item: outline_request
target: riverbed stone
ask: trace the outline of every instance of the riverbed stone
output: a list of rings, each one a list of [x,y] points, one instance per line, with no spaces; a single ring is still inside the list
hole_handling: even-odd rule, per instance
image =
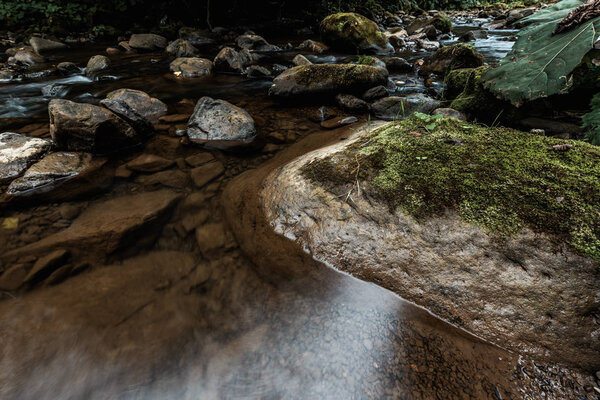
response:
[[[205,164],[195,168],[191,170],[190,175],[192,180],[197,188],[201,188],[214,180],[220,176],[224,173],[224,168],[221,162],[217,161],[212,161]]]
[[[440,106],[440,102],[425,95],[421,94],[409,95],[411,96],[401,97],[393,96],[380,99],[371,105],[371,112],[374,116],[376,118],[388,121],[396,120],[400,120],[410,116],[415,112],[430,113]]]
[[[0,133],[0,182],[5,182],[17,178],[23,174],[29,166],[41,158],[46,153],[50,150],[53,144],[51,141],[43,139],[31,137],[23,134],[8,132]]]
[[[2,273],[0,277],[0,290],[8,291],[12,291],[16,290],[21,287],[28,272],[24,264],[15,264]]]
[[[455,110],[451,108],[438,108],[433,111],[432,115],[441,115],[445,117],[450,117],[464,121],[468,120],[465,114],[459,111]]]
[[[329,46],[321,42],[316,41],[309,39],[307,39],[298,46],[298,49],[301,50],[309,51],[317,54],[321,54],[329,50]]]
[[[148,119],[129,106],[125,101],[112,99],[103,99],[100,104],[123,119],[138,133],[143,136],[148,136],[154,132],[154,126]]]
[[[181,195],[165,190],[156,191],[118,197],[94,203],[84,210],[72,223],[68,228],[46,237],[39,241],[3,254],[2,258],[18,257],[24,254],[34,254],[59,248],[68,250],[74,255],[96,256],[100,259],[119,250],[126,248],[130,251],[146,247],[153,243],[157,235],[179,199]]]
[[[209,97],[203,97],[198,102],[187,126],[187,134],[191,142],[211,147],[224,149],[252,143],[256,136],[256,130],[254,121],[250,115],[243,109],[232,104],[224,100],[216,100]]]
[[[297,54],[292,61],[295,66],[311,65],[314,64],[303,55],[301,54]]]
[[[157,172],[165,169],[171,167],[174,163],[174,161],[152,154],[142,154],[133,160],[127,163],[127,168],[133,171],[142,172]]]
[[[166,48],[168,44],[167,39],[162,36],[154,34],[132,34],[129,40],[129,44],[132,48],[137,50],[148,51],[161,50]]]
[[[67,48],[67,45],[58,41],[43,38],[34,36],[30,38],[29,42],[33,49],[37,54],[41,54],[47,52],[51,52]]]
[[[75,63],[71,62],[62,62],[57,65],[57,70],[61,73],[66,75],[67,74],[75,73],[80,71],[80,69]]]
[[[50,126],[50,133],[59,148],[71,151],[83,151],[102,154],[114,152],[140,143],[141,139],[134,129],[124,120],[105,108],[89,104],[78,103],[62,99],[54,99],[49,103]]]
[[[200,48],[214,45],[215,41],[210,37],[211,33],[205,30],[202,30],[191,27],[181,27],[178,32],[180,38],[185,40],[195,47]]]
[[[190,43],[186,40],[182,39],[177,39],[170,43],[166,48],[166,52],[173,55],[177,57],[194,57],[198,54],[199,50]]]
[[[246,75],[250,78],[262,78],[269,77],[271,76],[271,72],[266,68],[262,66],[254,65],[251,66],[247,68]]]
[[[337,13],[327,17],[321,22],[320,27],[321,35],[325,43],[335,49],[355,53],[389,53],[394,51],[394,49],[380,30],[376,23],[361,15],[356,13]]]
[[[483,56],[469,45],[464,43],[456,43],[449,46],[443,47],[436,51],[434,55],[423,66],[419,72],[422,74],[427,74],[432,73],[440,75],[445,75],[452,70],[466,68],[473,68],[482,66],[484,61]]]
[[[45,58],[39,55],[32,50],[28,49],[24,49],[18,51],[7,60],[8,64],[12,65],[16,64],[20,64],[30,66],[34,64],[46,62]]]
[[[362,97],[365,101],[370,102],[378,100],[382,98],[390,96],[390,94],[385,86],[381,85],[379,85],[368,90],[364,93],[363,93]]]
[[[339,94],[334,97],[338,106],[345,110],[349,112],[358,113],[362,113],[368,111],[369,107],[367,102],[355,96],[348,94]]]
[[[184,78],[197,78],[209,75],[213,72],[213,63],[207,59],[196,57],[181,57],[174,60],[170,65],[170,69],[176,76]]]
[[[341,93],[359,94],[372,87],[386,84],[388,76],[387,69],[363,65],[347,64],[314,64],[312,65],[300,66],[288,69],[275,78],[269,93],[272,96],[283,98],[304,97],[330,95]]]
[[[14,202],[24,200],[51,200],[55,201],[78,198],[85,195],[102,191],[109,187],[112,181],[112,172],[102,171],[107,159],[102,158],[94,158],[90,153],[72,152],[55,152],[47,155],[28,169],[23,176],[14,180],[8,187],[6,192],[8,202]]]
[[[25,278],[23,283],[34,283],[37,281],[42,280],[65,263],[69,255],[69,252],[63,249],[57,249],[42,257],[37,260]]]
[[[254,51],[264,52],[279,51],[282,49],[277,46],[269,44],[264,38],[258,35],[252,34],[245,34],[237,37],[236,40],[236,44],[239,48]]]
[[[142,91],[138,90],[123,88],[111,92],[107,94],[107,99],[123,101],[130,107],[138,113],[146,118],[153,124],[158,123],[161,117],[167,114],[167,105],[158,99],[153,97]]]
[[[238,51],[230,47],[224,47],[217,55],[214,60],[214,67],[216,71],[223,72],[229,72],[242,73],[245,71],[245,67],[252,62],[252,56],[248,50],[244,50]]]
[[[87,64],[86,69],[86,75],[90,76],[107,69],[111,67],[111,62],[109,58],[103,55],[97,55],[90,58]]]

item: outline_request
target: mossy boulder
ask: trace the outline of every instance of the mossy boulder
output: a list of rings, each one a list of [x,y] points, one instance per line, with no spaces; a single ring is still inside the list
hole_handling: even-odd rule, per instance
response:
[[[556,139],[522,132],[506,128],[494,128],[468,123],[452,118],[416,114],[407,120],[395,122],[371,133],[369,137],[347,149],[348,160],[326,158],[310,164],[305,169],[306,176],[329,187],[343,183],[354,184],[356,179],[355,165],[360,162],[361,180],[367,180],[364,190],[372,189],[372,194],[388,204],[393,209],[401,209],[404,213],[420,219],[442,214],[449,209],[456,211],[466,222],[480,226],[499,238],[511,237],[526,228],[567,243],[582,255],[600,261],[600,148],[582,142]],[[567,151],[557,151],[556,145],[568,145]]]
[[[446,76],[444,82],[445,85],[444,94],[445,99],[452,100],[462,93],[465,88],[467,81],[469,77],[473,72],[473,68],[463,68],[461,69],[455,69],[449,72]]]
[[[471,45],[463,43],[456,43],[451,45],[443,47],[437,50],[428,62],[424,65],[420,71],[421,74],[428,74],[432,73],[443,76],[453,69],[468,68],[472,68],[482,66],[484,62],[484,57],[471,46]]]
[[[411,35],[415,33],[419,30],[428,26],[432,26],[442,33],[450,33],[452,29],[452,21],[447,17],[441,15],[432,18],[425,16],[418,17],[407,26],[406,30],[409,35]]]
[[[354,64],[314,64],[290,68],[275,78],[269,94],[276,97],[283,98],[306,97],[328,95],[334,95],[340,93],[360,94],[373,87],[387,84],[388,72],[385,68]]]
[[[356,13],[337,13],[327,17],[320,23],[320,30],[323,41],[334,49],[355,53],[386,53],[393,52],[393,48],[380,30],[376,23],[365,17]]]

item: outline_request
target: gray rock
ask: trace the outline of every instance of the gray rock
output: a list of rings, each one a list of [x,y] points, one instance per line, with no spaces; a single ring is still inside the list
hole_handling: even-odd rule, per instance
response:
[[[385,86],[381,85],[372,88],[366,91],[362,96],[362,97],[365,101],[370,102],[386,97],[390,95],[388,91]]]
[[[170,69],[176,76],[184,78],[196,78],[206,76],[211,74],[213,70],[213,63],[208,59],[193,57],[181,57],[174,60],[170,65]]]
[[[294,57],[293,61],[292,61],[295,66],[311,65],[314,64],[303,55],[301,54],[299,54]]]
[[[188,123],[187,135],[192,142],[205,145],[209,147],[224,149],[250,143],[256,138],[256,130],[253,118],[246,111],[223,100],[215,100],[209,97],[204,97],[199,100],[191,117]]]
[[[0,134],[0,183],[17,178],[25,172],[28,167],[43,156],[52,146],[52,142],[47,140],[16,133],[6,132]]]
[[[111,64],[110,59],[103,55],[97,55],[90,58],[87,64],[86,69],[86,75],[90,76],[95,74],[103,70],[110,68]]]
[[[418,94],[405,97],[395,97],[397,96],[383,98],[379,100],[371,105],[371,112],[376,118],[389,121],[396,120],[400,120],[410,116],[415,112],[429,113],[438,108],[442,104],[438,101],[421,94]]]
[[[459,40],[465,42],[469,42],[474,41],[477,39],[484,39],[488,37],[487,32],[484,30],[472,30],[474,31],[469,31],[459,37]]]
[[[67,48],[65,44],[57,41],[46,39],[39,37],[31,37],[29,42],[33,49],[37,54],[41,54],[45,52],[50,52],[60,50]]]
[[[308,51],[319,54],[323,53],[329,50],[329,47],[325,44],[324,43],[308,39],[301,43],[298,47],[299,50],[303,50]]]
[[[167,39],[159,35],[153,34],[132,34],[129,40],[129,46],[133,48],[133,49],[147,51],[161,50],[166,48],[168,44]]]
[[[136,131],[138,133],[143,136],[148,136],[154,132],[154,126],[148,119],[129,106],[125,101],[113,99],[104,99],[99,103],[123,119],[133,127]]]
[[[262,52],[279,51],[281,50],[281,48],[270,44],[262,37],[258,35],[250,34],[244,34],[236,38],[236,44],[239,48],[244,49]]]
[[[156,98],[151,97],[145,92],[138,90],[123,88],[111,92],[107,94],[107,99],[124,101],[130,107],[139,114],[143,116],[153,124],[159,123],[159,118],[167,114],[167,108],[166,104]]]
[[[287,70],[275,78],[269,94],[273,96],[284,98],[313,96],[330,95],[340,93],[361,93],[372,87],[385,84],[389,75],[386,69],[370,66],[347,64],[312,64],[314,65],[299,66]]]
[[[166,52],[173,55],[177,57],[195,57],[198,53],[198,49],[191,44],[191,43],[186,40],[182,39],[177,39],[169,44],[166,48]]]
[[[349,112],[358,113],[362,113],[368,111],[369,105],[365,101],[358,98],[352,95],[348,94],[338,94],[335,98],[338,105],[343,109]]]
[[[214,60],[214,67],[216,71],[242,73],[244,72],[247,65],[253,61],[252,56],[246,49],[239,52],[230,47],[224,47],[217,55]]]
[[[45,58],[35,53],[33,50],[26,49],[18,51],[12,56],[7,60],[8,64],[13,65],[17,64],[30,65],[28,66],[38,63],[42,63],[46,61]]]
[[[75,63],[71,62],[62,62],[57,65],[57,69],[60,73],[65,74],[75,73],[80,71],[80,69]]]
[[[140,143],[140,137],[132,127],[124,120],[105,108],[89,104],[76,103],[68,100],[54,99],[49,103],[50,127],[50,133],[59,148],[71,151],[85,151],[95,153],[111,153]]]
[[[253,78],[262,78],[269,77],[271,76],[271,72],[266,68],[261,66],[253,65],[248,68],[246,73],[248,77]]]
[[[94,159],[90,153],[70,152],[57,152],[46,155],[42,160],[31,166],[23,176],[13,181],[7,189],[8,201],[21,202],[26,199],[31,200],[61,201],[73,199],[85,195],[103,190],[109,187],[112,181],[112,173],[103,173],[101,170],[106,163],[105,159]]]

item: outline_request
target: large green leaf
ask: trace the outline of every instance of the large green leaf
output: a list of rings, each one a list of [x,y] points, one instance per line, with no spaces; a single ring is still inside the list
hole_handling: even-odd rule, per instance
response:
[[[572,82],[571,73],[586,54],[591,50],[600,29],[600,18],[589,20],[569,31],[555,35],[551,35],[557,23],[561,20],[574,8],[582,4],[581,0],[565,0],[522,20],[527,26],[519,33],[519,37],[512,50],[501,62],[496,68],[490,68],[482,77],[483,86],[499,98],[509,101],[517,107],[528,101],[568,91]]]

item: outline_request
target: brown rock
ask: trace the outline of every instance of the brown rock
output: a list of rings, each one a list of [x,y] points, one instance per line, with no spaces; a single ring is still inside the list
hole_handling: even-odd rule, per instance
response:
[[[195,168],[191,170],[191,177],[196,187],[201,188],[218,177],[224,173],[224,167],[220,162],[216,161],[215,162],[211,162],[199,167]]]
[[[127,168],[133,171],[140,172],[155,172],[163,170],[170,167],[174,164],[174,161],[152,154],[143,154],[127,163]]]
[[[64,264],[69,255],[69,252],[63,249],[58,249],[37,260],[23,281],[26,283],[42,280],[48,276],[58,268]]]
[[[4,272],[0,277],[0,290],[12,291],[18,289],[22,284],[24,280],[27,275],[27,270],[23,264],[18,264],[13,266]]]
[[[163,171],[150,175],[141,176],[136,179],[136,181],[142,184],[147,185],[155,185],[160,184],[164,186],[181,189],[187,187],[189,182],[189,177],[185,172],[178,170],[169,170],[167,171]]]
[[[201,165],[205,164],[215,159],[213,155],[211,153],[207,152],[203,152],[187,157],[186,156],[185,162],[191,166],[192,167],[197,167]]]

